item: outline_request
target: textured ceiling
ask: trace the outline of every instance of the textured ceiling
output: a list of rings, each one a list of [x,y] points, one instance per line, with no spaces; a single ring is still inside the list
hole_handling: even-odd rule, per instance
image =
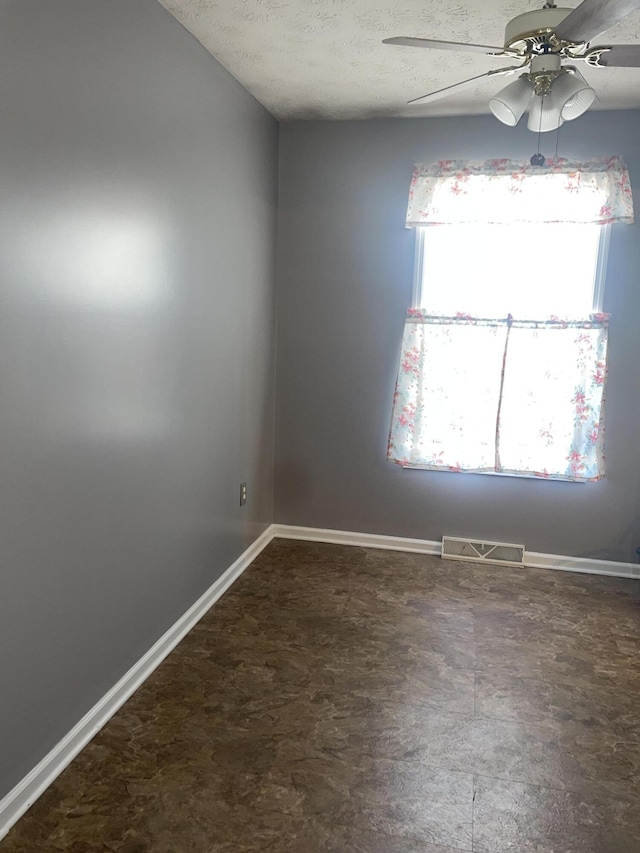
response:
[[[407,100],[506,64],[503,60],[467,53],[381,45],[382,38],[403,35],[502,46],[506,21],[520,13],[541,7],[543,0],[474,0],[462,3],[451,0],[333,0],[159,0],[273,115],[282,120],[324,118],[337,119],[381,117],[478,114],[488,112],[487,99],[510,80],[498,77],[429,105],[406,107]],[[595,69],[579,66],[598,94],[595,109],[640,108],[640,69]],[[596,41],[603,43],[640,43],[640,13],[635,14]]]

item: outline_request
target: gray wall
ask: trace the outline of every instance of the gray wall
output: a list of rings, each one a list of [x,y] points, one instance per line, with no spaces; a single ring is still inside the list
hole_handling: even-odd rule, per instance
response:
[[[605,309],[611,312],[609,385],[607,395],[607,479],[587,485],[401,469],[385,460],[391,403],[405,311],[411,301],[414,233],[403,228],[412,163],[452,158],[480,159],[494,157],[528,158],[535,151],[536,136],[524,128],[508,129],[491,117],[471,118],[331,123],[294,123],[281,126],[280,153],[277,406],[276,425],[276,518],[277,522],[432,539],[448,534],[521,542],[530,550],[632,561],[640,538],[640,283],[640,225],[613,227],[606,287]],[[565,125],[560,134],[560,155],[580,158],[618,153],[626,156],[635,188],[640,222],[640,112],[599,112]],[[540,264],[544,247],[534,247],[529,263]],[[552,156],[556,135],[543,141],[543,151]]]
[[[274,267],[278,129],[276,123],[155,0],[4,0],[0,14],[0,401],[0,475],[2,564],[0,582],[0,796],[12,787],[154,642],[272,520]],[[248,506],[239,508],[239,482],[249,483]]]

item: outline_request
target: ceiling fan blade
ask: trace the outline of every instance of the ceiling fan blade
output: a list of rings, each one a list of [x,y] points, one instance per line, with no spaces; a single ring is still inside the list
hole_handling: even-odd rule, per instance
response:
[[[585,57],[588,63],[598,67],[602,66],[607,67],[640,67],[640,44],[627,44],[623,45],[615,45],[606,48],[598,47],[586,53]],[[597,62],[589,62],[589,55],[597,56]]]
[[[488,55],[498,55],[511,54],[518,57],[517,51],[513,51],[505,48],[474,44],[407,37],[395,37],[382,40],[384,44],[388,44],[401,46],[429,48],[480,53]]]
[[[407,104],[413,104],[420,103],[422,104],[437,100],[455,92],[474,86],[476,82],[485,78],[498,75],[506,75],[514,73],[520,70],[520,67],[510,68],[495,69],[490,71],[440,89],[423,96],[410,100]]]
[[[626,18],[635,11],[640,9],[640,0],[583,0],[583,2],[567,15],[556,28],[555,32],[558,38],[572,42],[587,43]]]

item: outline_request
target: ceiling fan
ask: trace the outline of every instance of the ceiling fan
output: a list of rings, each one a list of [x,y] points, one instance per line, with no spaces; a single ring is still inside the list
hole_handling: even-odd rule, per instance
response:
[[[478,80],[499,75],[510,75],[522,72],[518,78],[503,89],[489,101],[489,107],[497,119],[510,126],[515,126],[528,109],[528,129],[537,132],[556,130],[565,120],[575,119],[588,110],[597,95],[573,64],[563,64],[563,60],[581,61],[594,68],[611,67],[640,68],[640,44],[606,45],[591,46],[592,40],[640,8],[640,0],[585,0],[575,9],[557,7],[552,0],[548,0],[542,9],[525,12],[512,19],[506,26],[504,46],[499,47],[408,37],[383,39],[384,44],[473,52],[507,59],[518,64],[495,69],[411,100],[410,104],[429,103],[465,88],[476,85]]]

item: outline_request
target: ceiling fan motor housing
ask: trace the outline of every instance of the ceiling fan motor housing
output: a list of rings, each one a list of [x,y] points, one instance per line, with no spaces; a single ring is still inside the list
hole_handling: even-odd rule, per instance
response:
[[[529,11],[517,16],[508,23],[505,32],[504,47],[521,51],[528,51],[545,43],[548,37],[568,14],[574,10],[570,8],[557,8],[553,7]]]
[[[533,55],[531,59],[529,78],[534,86],[534,90],[537,95],[549,95],[553,82],[558,75],[562,73],[561,56],[556,53],[542,53],[544,54]]]

